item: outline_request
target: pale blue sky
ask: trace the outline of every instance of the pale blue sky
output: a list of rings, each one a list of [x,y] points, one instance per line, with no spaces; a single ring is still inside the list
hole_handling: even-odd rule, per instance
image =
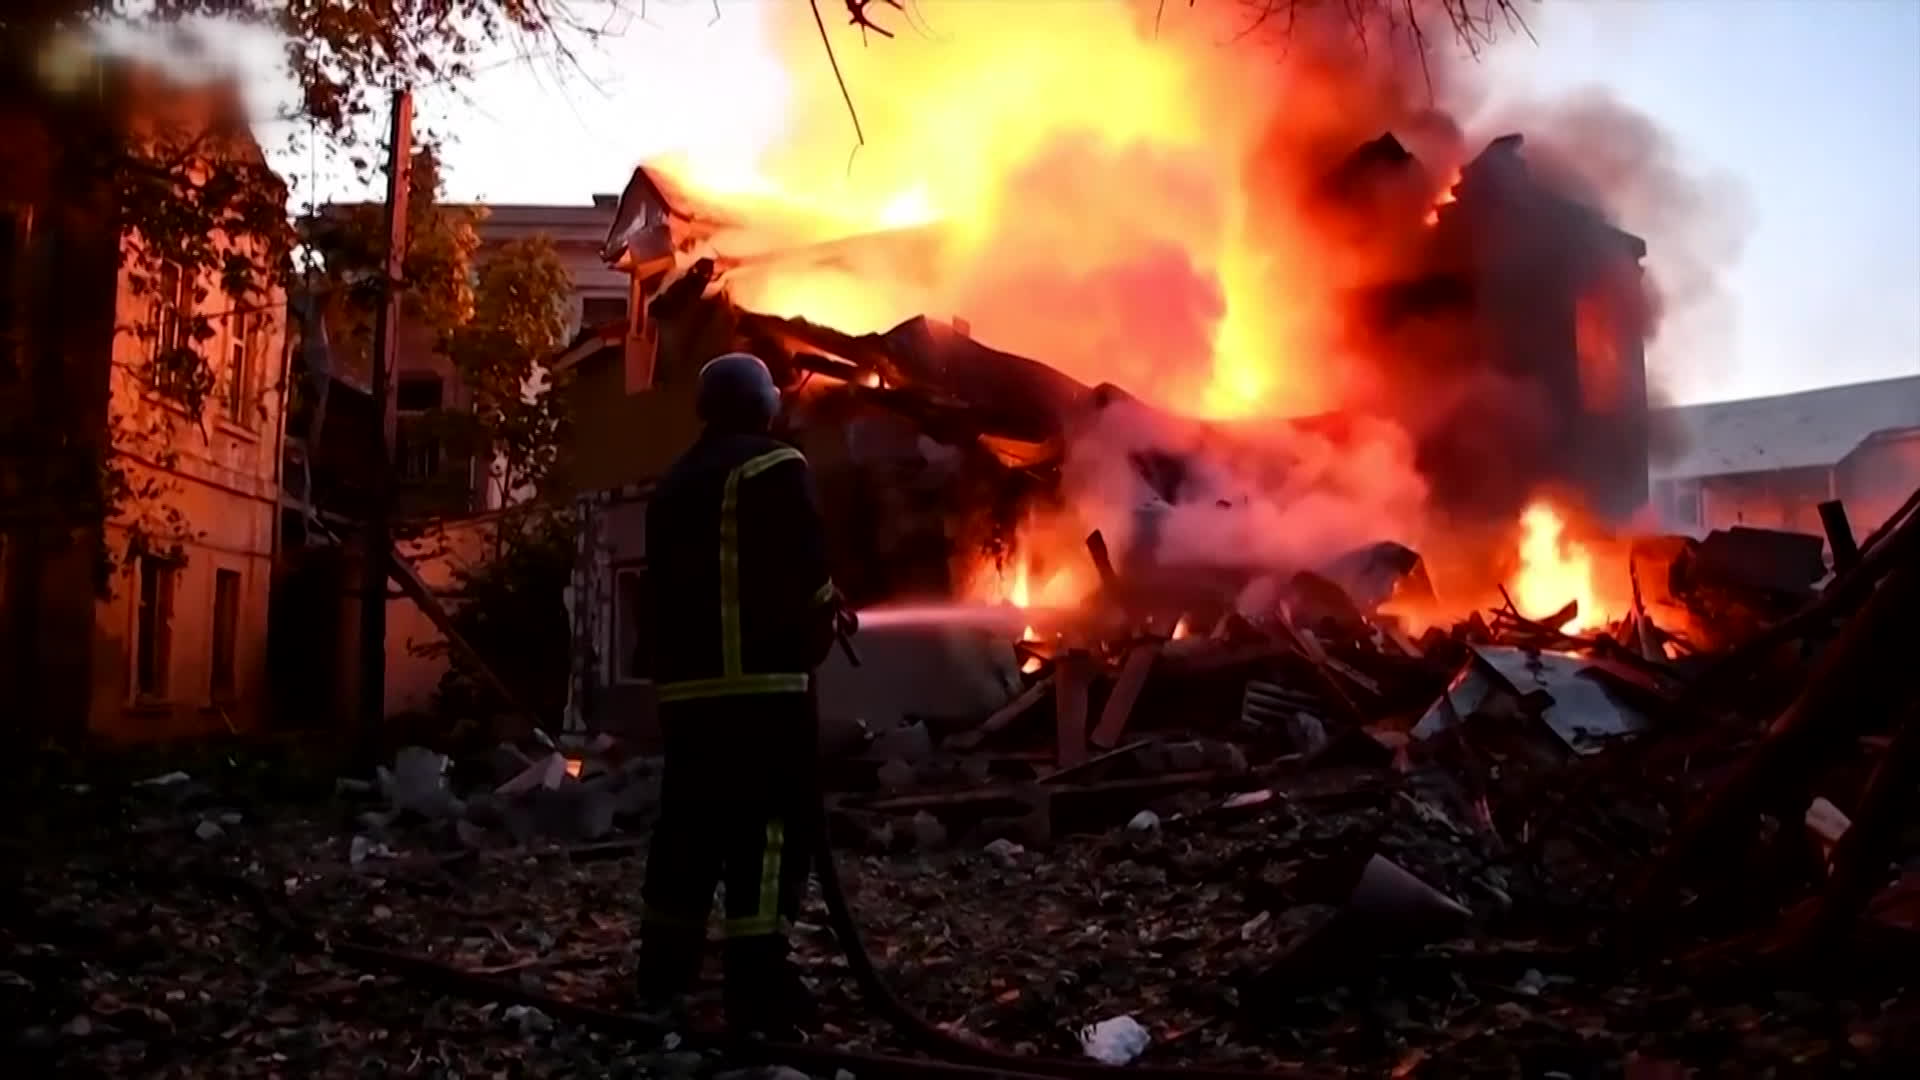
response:
[[[1920,0],[1545,0],[1534,20],[1539,45],[1511,44],[1489,63],[1496,93],[1551,94],[1596,84],[1655,119],[1676,140],[1683,165],[1731,182],[1746,201],[1750,223],[1738,261],[1723,278],[1727,318],[1680,328],[1679,340],[1655,342],[1654,363],[1680,401],[1755,396],[1920,372]],[[1659,236],[1647,236],[1656,258]]]
[[[1731,219],[1744,221],[1737,258],[1718,275],[1720,303],[1681,311],[1653,346],[1655,378],[1680,402],[1781,393],[1821,385],[1920,373],[1920,0],[1548,0],[1523,4],[1539,42],[1511,39],[1485,60],[1483,74],[1495,103],[1542,100],[1597,86],[1656,120],[1678,147],[1678,162],[1737,208]],[[547,65],[506,64],[485,73],[458,103],[444,93],[422,95],[428,119],[458,110],[460,138],[449,157],[450,195],[495,201],[582,203],[595,191],[616,191],[639,159],[679,145],[711,143],[727,122],[764,124],[784,86],[729,80],[730,58],[766,47],[748,0],[727,0],[728,14],[710,27],[712,4],[652,0],[647,24],[632,23],[601,54],[582,57],[597,86],[557,83]],[[697,121],[676,103],[695,93],[708,100]],[[1660,265],[1660,234],[1646,230],[1656,268]]]

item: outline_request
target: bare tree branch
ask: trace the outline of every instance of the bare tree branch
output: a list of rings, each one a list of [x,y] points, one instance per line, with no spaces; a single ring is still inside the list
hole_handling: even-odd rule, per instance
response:
[[[808,0],[825,50],[851,119],[856,136],[855,152],[865,145],[864,134],[854,103],[840,68],[817,0]],[[846,0],[857,21],[863,18],[864,0]],[[883,31],[879,31],[889,37],[893,36]],[[856,3],[861,4],[860,8],[854,8]]]

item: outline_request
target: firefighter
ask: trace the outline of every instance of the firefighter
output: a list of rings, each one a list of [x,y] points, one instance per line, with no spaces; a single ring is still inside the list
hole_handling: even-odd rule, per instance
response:
[[[698,976],[716,883],[724,890],[725,1003],[729,1028],[739,1033],[790,1034],[806,1019],[810,1004],[789,962],[784,923],[794,917],[823,828],[814,770],[817,721],[811,674],[840,636],[856,628],[829,576],[823,530],[806,458],[769,434],[781,398],[766,366],[752,354],[730,353],[708,362],[699,373],[696,401],[704,432],[657,485],[646,515],[646,547],[655,603],[656,683],[665,754],[661,815],[646,864],[639,977],[642,1001],[653,1010],[674,1010]]]

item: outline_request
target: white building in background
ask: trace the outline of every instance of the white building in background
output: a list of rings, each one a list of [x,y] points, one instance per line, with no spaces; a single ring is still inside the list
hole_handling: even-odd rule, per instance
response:
[[[1819,534],[1823,531],[1817,504],[1834,498],[1843,501],[1856,536],[1863,537],[1893,513],[1920,485],[1920,375],[1769,397],[1670,408],[1656,411],[1654,429],[1678,435],[1677,452],[1665,459],[1656,455],[1650,469],[1651,499],[1664,529],[1695,535],[1739,525]]]

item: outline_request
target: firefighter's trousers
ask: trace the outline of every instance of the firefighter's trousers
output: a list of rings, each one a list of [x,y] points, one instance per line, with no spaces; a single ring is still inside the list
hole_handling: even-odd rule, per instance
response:
[[[816,773],[817,714],[811,694],[748,695],[668,703],[660,709],[665,752],[661,813],[646,862],[640,980],[642,994],[659,1000],[686,992],[698,976],[715,885],[724,883],[727,1003],[730,1021],[753,1023],[791,1003],[777,1000],[795,987],[787,961],[786,925],[797,913],[822,828]]]

